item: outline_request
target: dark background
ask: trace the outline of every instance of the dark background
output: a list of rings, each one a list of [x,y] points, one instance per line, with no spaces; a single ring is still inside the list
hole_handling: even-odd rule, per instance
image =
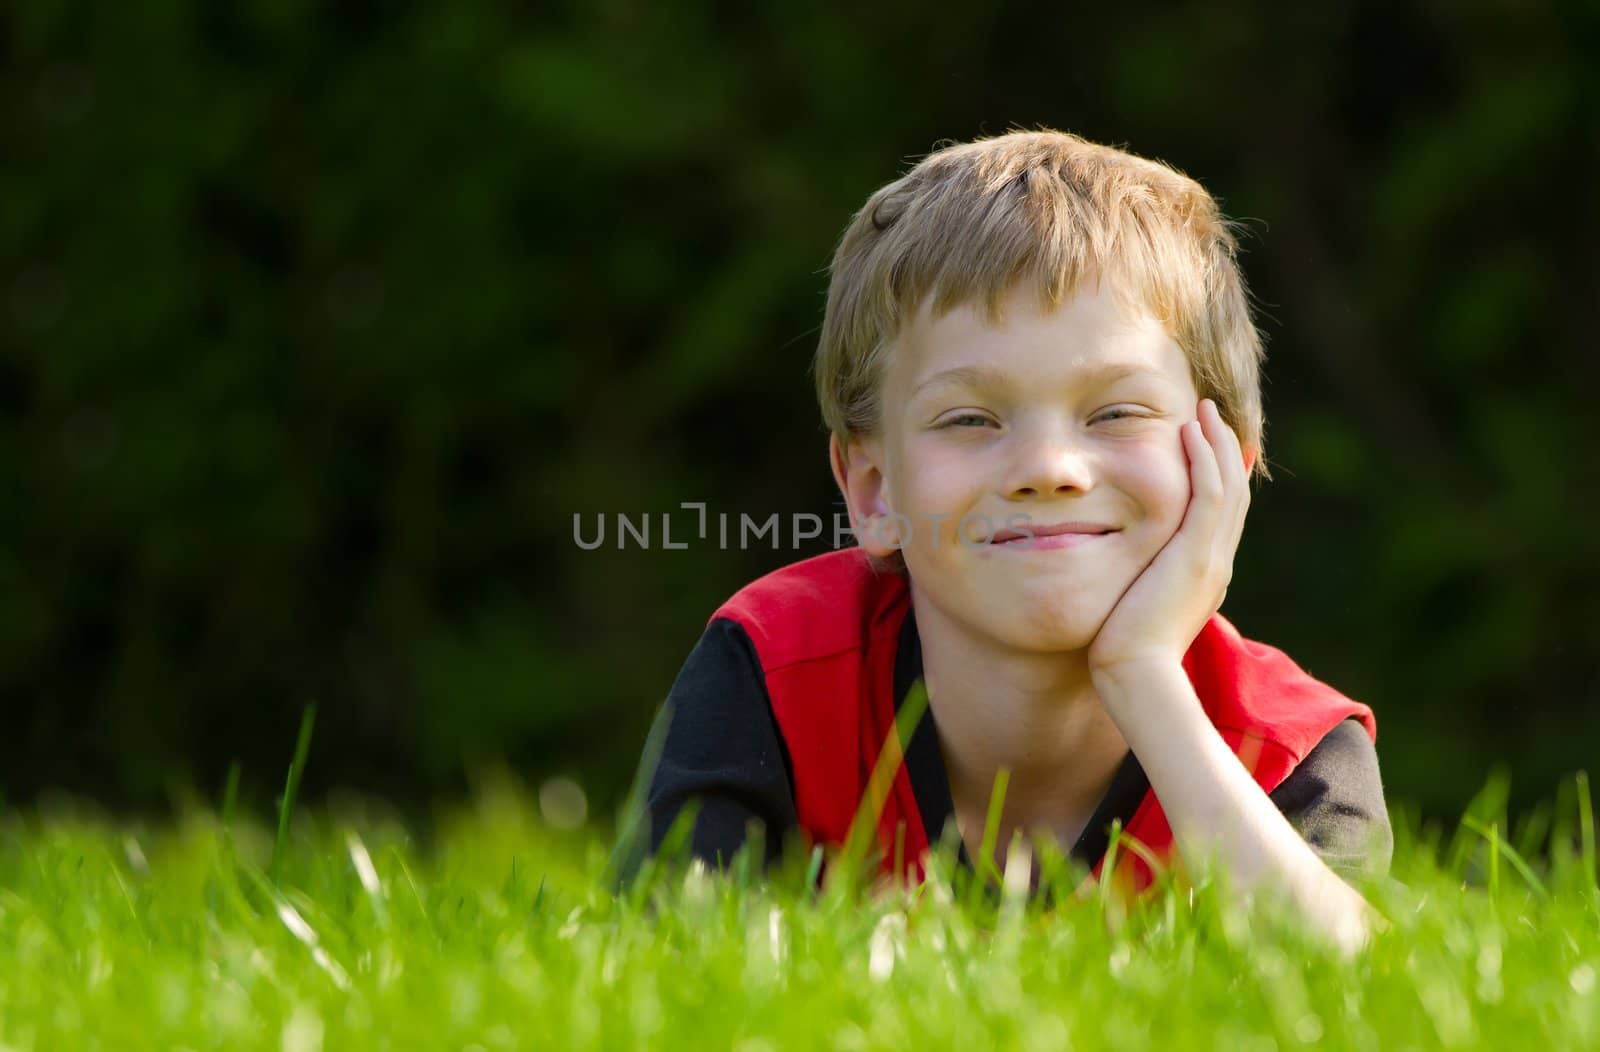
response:
[[[1600,301],[1600,19],[1593,4],[1182,5],[1138,16],[1028,4],[749,4],[607,0],[528,6],[477,0],[419,5],[175,2],[69,5],[31,0],[0,12],[4,107],[0,127],[0,788],[11,802],[57,786],[119,808],[162,807],[177,786],[212,795],[235,759],[256,799],[280,786],[303,706],[320,705],[307,790],[346,786],[416,803],[460,792],[484,764],[502,760],[530,780],[570,773],[603,805],[625,788],[652,715],[714,606],[757,573],[819,550],[689,550],[577,549],[572,516],[675,513],[675,536],[695,520],[678,502],[704,500],[712,516],[833,511],[823,432],[808,375],[833,241],[868,193],[939,142],[1043,123],[1132,148],[1195,175],[1252,227],[1243,260],[1269,341],[1267,453],[1277,479],[1257,492],[1225,613],[1376,712],[1390,798],[1452,815],[1502,762],[1521,802],[1546,798],[1600,743],[1595,304]]]

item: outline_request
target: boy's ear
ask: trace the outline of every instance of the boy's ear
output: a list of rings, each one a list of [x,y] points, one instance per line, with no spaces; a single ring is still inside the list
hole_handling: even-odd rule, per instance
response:
[[[852,438],[842,444],[836,434],[831,434],[829,445],[830,463],[835,480],[846,503],[850,524],[860,547],[872,555],[885,558],[902,547],[903,541],[898,523],[905,517],[893,514],[888,504],[882,463],[881,446],[876,440]]]
[[[1247,448],[1244,451],[1244,464],[1247,477],[1252,470],[1257,458],[1257,450]]]

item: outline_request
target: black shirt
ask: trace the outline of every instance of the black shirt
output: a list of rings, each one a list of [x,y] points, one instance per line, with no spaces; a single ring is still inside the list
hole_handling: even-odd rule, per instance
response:
[[[653,741],[665,734],[658,763],[649,778],[644,810],[648,831],[637,834],[654,854],[680,811],[693,798],[702,802],[689,843],[691,854],[713,865],[725,864],[744,842],[752,819],[764,825],[765,863],[777,860],[787,834],[798,827],[791,761],[771,708],[755,647],[742,627],[732,620],[717,619],[709,626],[685,662],[650,735]],[[1269,796],[1323,860],[1343,876],[1387,872],[1393,847],[1374,745],[1357,719],[1348,719],[1329,732]],[[906,770],[931,844],[953,819],[953,805],[931,709],[918,723],[906,750]],[[1072,857],[1092,867],[1106,851],[1113,820],[1127,826],[1151,784],[1131,749],[1111,780],[1107,792],[1071,850]],[[909,609],[898,638],[893,691],[899,705],[922,673],[921,644]],[[637,867],[640,858],[637,847],[623,865],[625,872]],[[956,835],[961,864],[971,865],[964,846]]]

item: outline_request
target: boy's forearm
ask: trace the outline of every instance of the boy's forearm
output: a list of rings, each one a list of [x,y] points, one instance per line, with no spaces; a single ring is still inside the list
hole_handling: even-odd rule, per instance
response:
[[[1161,662],[1126,666],[1094,673],[1098,695],[1146,772],[1167,816],[1179,852],[1189,859],[1203,859],[1213,854],[1227,869],[1233,886],[1242,891],[1264,886],[1285,892],[1316,926],[1348,949],[1364,943],[1373,914],[1363,898],[1324,864],[1247,771],[1210,722],[1181,664]]]

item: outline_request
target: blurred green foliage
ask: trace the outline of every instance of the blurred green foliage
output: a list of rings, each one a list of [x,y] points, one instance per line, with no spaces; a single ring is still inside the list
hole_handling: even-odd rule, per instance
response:
[[[654,711],[712,609],[738,585],[804,551],[575,547],[572,516],[662,514],[702,500],[713,514],[829,513],[836,505],[807,372],[833,239],[864,196],[938,141],[1046,123],[1167,160],[1200,179],[1253,228],[1244,259],[1269,334],[1268,456],[1278,479],[1258,492],[1226,610],[1245,633],[1282,647],[1316,675],[1376,707],[1389,793],[1448,814],[1502,762],[1526,801],[1593,759],[1600,736],[1600,564],[1592,403],[1599,379],[1589,305],[1600,297],[1600,199],[1588,187],[1600,155],[1600,20],[1593,5],[1179,5],[1138,15],[1015,4],[723,5],[695,2],[356,4],[148,2],[81,6],[39,0],[0,12],[5,95],[0,156],[0,484],[0,693],[7,707],[0,762],[11,797],[59,784],[133,806],[163,799],[175,780],[216,786],[234,758],[258,788],[279,783],[303,705],[322,707],[308,790],[340,782],[413,799],[461,788],[465,772],[491,758],[580,776],[602,800],[624,787]]]

